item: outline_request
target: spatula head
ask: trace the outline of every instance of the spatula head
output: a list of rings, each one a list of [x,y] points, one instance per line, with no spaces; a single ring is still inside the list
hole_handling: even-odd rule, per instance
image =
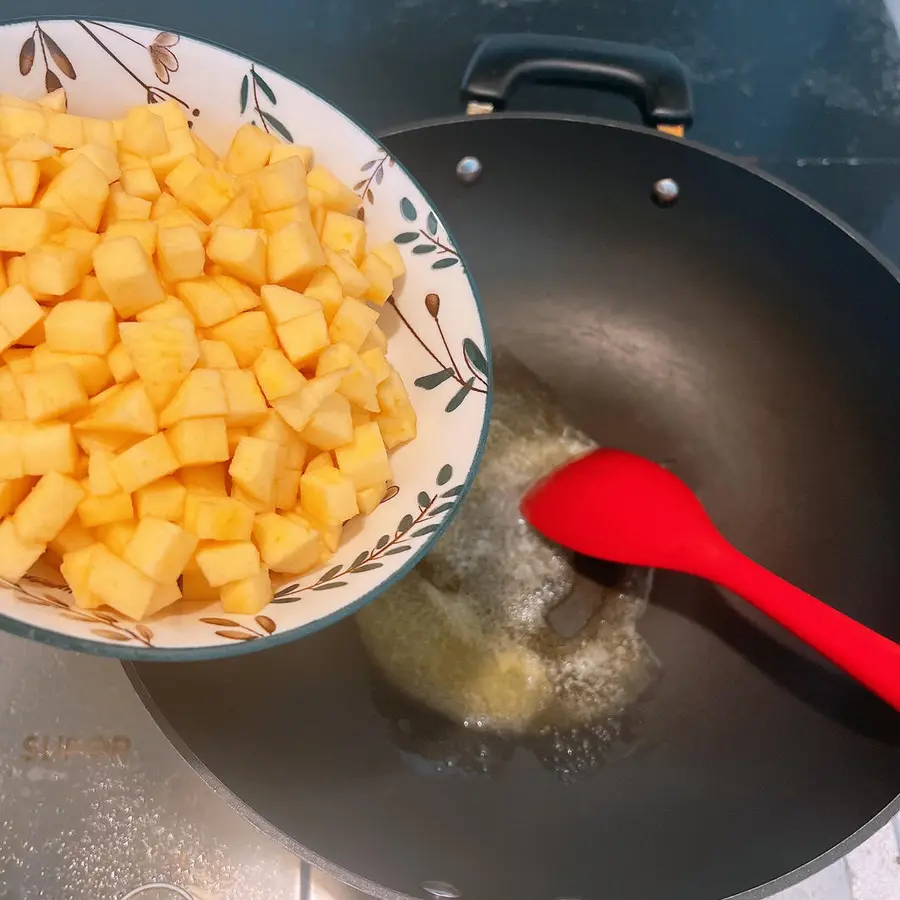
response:
[[[678,478],[654,462],[623,451],[603,449],[591,452],[554,471],[530,489],[522,500],[521,511],[530,524],[552,541],[582,554],[633,565],[695,571],[698,560],[722,544],[722,540],[692,491]]]

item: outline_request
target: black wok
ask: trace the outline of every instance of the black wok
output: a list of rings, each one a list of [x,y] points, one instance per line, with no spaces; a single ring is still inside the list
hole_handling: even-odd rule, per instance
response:
[[[900,291],[896,271],[847,227],[790,189],[720,154],[657,131],[605,122],[497,113],[414,128],[387,136],[384,143],[419,179],[452,229],[485,301],[493,338],[554,388],[572,419],[598,440],[665,461],[691,484],[728,538],[763,564],[885,635],[900,639]],[[659,574],[641,631],[663,664],[661,680],[617,734],[612,749],[577,779],[561,779],[539,752],[486,739],[479,746],[485,765],[447,765],[456,737],[438,720],[422,726],[374,678],[351,620],[296,644],[244,658],[197,664],[134,667],[132,674],[149,707],[204,776],[298,852],[365,890],[379,893],[505,900],[704,900],[767,896],[848,849],[899,807],[900,717],[734,600],[690,578]],[[465,98],[497,110],[523,80],[562,80],[627,92],[637,100],[650,127],[688,125],[691,113],[687,82],[674,58],[654,51],[557,39],[513,38],[486,44],[466,75]],[[482,173],[471,185],[459,180],[457,162],[476,157]]]

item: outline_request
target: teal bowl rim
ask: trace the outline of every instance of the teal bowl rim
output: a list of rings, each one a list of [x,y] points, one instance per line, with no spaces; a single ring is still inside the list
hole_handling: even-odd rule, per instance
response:
[[[478,443],[457,501],[439,526],[397,571],[353,602],[330,614],[314,621],[255,641],[184,648],[128,647],[65,634],[30,624],[0,613],[0,630],[62,649],[84,652],[99,656],[146,662],[179,662],[204,661],[258,652],[308,636],[352,615],[407,575],[424,557],[450,525],[471,488],[484,454],[491,416],[493,398],[490,388],[486,394],[484,417]],[[302,82],[255,58],[244,54],[226,45],[179,30],[172,33],[228,53],[269,70],[305,90],[335,111],[381,148],[380,140],[342,109]],[[489,385],[493,385],[493,365],[490,337],[485,318],[483,302],[452,232],[441,218],[451,242],[458,252],[475,304],[484,341]],[[89,17],[74,15],[60,15],[43,17],[21,17],[0,22],[0,29],[31,22],[43,23],[81,20]],[[88,20],[117,25],[128,25],[164,31],[169,30],[156,24],[127,19],[92,16]],[[396,165],[440,216],[440,212],[401,160],[395,160]]]

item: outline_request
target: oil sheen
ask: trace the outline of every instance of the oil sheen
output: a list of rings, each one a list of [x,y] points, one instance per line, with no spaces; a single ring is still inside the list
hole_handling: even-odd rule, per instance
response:
[[[518,504],[524,491],[547,472],[596,445],[566,421],[552,395],[525,367],[503,352],[495,358],[493,417],[484,458],[474,485],[450,528],[412,574],[357,614],[362,639],[373,661],[392,685],[429,708],[469,728],[495,732],[540,733],[549,728],[570,728],[620,715],[649,684],[656,666],[635,625],[645,607],[647,573],[632,573],[610,589],[577,575],[570,554],[544,540],[522,520]],[[593,612],[575,635],[563,636],[548,622],[548,614],[578,592],[587,598]]]

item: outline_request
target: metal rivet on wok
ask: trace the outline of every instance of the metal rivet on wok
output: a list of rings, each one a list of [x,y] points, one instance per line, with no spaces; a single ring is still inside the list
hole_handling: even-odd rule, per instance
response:
[[[680,190],[676,181],[670,178],[663,178],[654,182],[652,190],[652,198],[659,206],[670,206],[677,202]]]
[[[420,884],[424,891],[439,900],[457,900],[462,897],[462,892],[451,884],[443,881],[427,881]]]
[[[456,172],[459,179],[464,183],[472,183],[478,179],[482,172],[482,164],[476,157],[470,156],[466,156],[459,160],[456,167]]]

